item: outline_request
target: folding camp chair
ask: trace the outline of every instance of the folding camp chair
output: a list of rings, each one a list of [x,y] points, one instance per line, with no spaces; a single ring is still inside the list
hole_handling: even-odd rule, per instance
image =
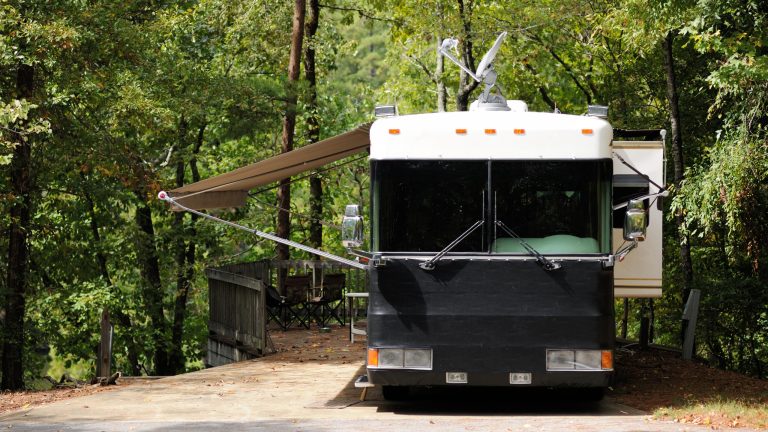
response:
[[[276,323],[283,331],[287,330],[290,321],[288,317],[290,313],[285,297],[280,295],[276,288],[272,286],[267,286],[266,299],[266,306],[268,321]]]
[[[284,283],[285,295],[281,296],[275,288],[271,286],[267,286],[266,301],[268,319],[278,324],[283,330],[287,330],[292,324],[297,323],[308,329],[310,328],[310,320],[309,309],[307,303],[307,297],[311,284],[310,276],[288,276]]]
[[[286,302],[291,319],[291,323],[296,322],[307,329],[310,329],[310,320],[309,309],[307,305],[308,294],[311,287],[311,276],[288,276],[285,280],[285,294]]]
[[[344,273],[323,275],[318,295],[310,299],[309,304],[311,314],[322,328],[332,319],[336,320],[339,324],[344,325],[344,298],[343,293],[345,285],[345,274]]]

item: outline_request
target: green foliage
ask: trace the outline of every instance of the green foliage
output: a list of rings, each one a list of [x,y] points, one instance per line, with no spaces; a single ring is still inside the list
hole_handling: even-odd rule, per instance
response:
[[[157,348],[170,348],[178,269],[192,265],[182,346],[185,370],[200,368],[207,330],[207,289],[203,268],[228,262],[273,257],[275,245],[225,226],[176,216],[153,198],[157,191],[192,181],[192,159],[203,179],[276,154],[279,149],[292,10],[291,2],[206,0],[156,3],[11,0],[0,3],[0,191],[9,190],[8,165],[19,135],[31,141],[34,179],[27,323],[29,377],[39,374],[48,358],[31,353],[52,345],[55,364],[84,361],[91,368],[101,310],[108,307],[115,323],[115,364],[125,372],[154,373]],[[463,46],[471,42],[474,67],[500,31],[510,32],[494,64],[506,98],[525,100],[533,110],[583,113],[588,103],[609,104],[614,127],[639,128],[663,127],[669,122],[660,42],[671,32],[677,36],[674,49],[680,92],[687,175],[667,214],[682,213],[691,242],[697,286],[704,291],[699,352],[721,366],[765,375],[766,310],[761,288],[768,280],[768,142],[766,109],[768,73],[766,12],[760,1],[543,1],[534,4],[506,1],[459,1],[387,1],[330,3],[321,8],[320,27],[312,43],[317,51],[318,99],[321,139],[370,121],[374,104],[397,103],[402,114],[435,110],[438,84],[445,84],[449,110],[459,91],[459,70],[448,61],[438,74],[436,48],[442,38],[457,36]],[[367,160],[350,158],[338,169],[323,172],[323,248],[342,254],[337,224],[346,203],[369,204]],[[682,300],[678,245],[672,223],[665,238],[665,297],[654,302],[656,341],[677,345]],[[270,232],[275,228],[275,191],[267,188],[241,210],[220,212],[219,216]],[[292,183],[292,239],[308,239],[309,187],[306,179]],[[35,98],[21,99],[16,93],[16,71],[21,64],[35,66]],[[300,86],[296,147],[307,144],[306,86]],[[160,284],[154,287],[140,263],[154,249]],[[151,209],[153,236],[139,229],[135,215],[144,205]],[[179,246],[196,245],[194,264],[177,261]],[[13,198],[1,192],[0,231],[9,225],[7,206]],[[631,301],[629,335],[636,335],[640,306]],[[147,306],[157,295],[161,316],[150,317]],[[7,251],[7,238],[1,236],[0,248]]]
[[[764,281],[737,273],[729,277],[718,277],[707,274],[701,284],[708,294],[703,296],[702,309],[702,325],[698,327],[697,337],[705,346],[705,351],[712,362],[717,366],[737,370],[759,376],[765,376],[766,372],[765,367],[768,354],[766,347],[768,336],[768,294],[765,289]]]
[[[30,112],[35,110],[38,106],[25,100],[14,99],[5,105],[0,105],[0,166],[10,164],[12,159],[12,152],[15,147],[20,144],[20,139],[28,139],[35,136],[45,135],[51,132],[50,124],[45,118],[30,118]]]

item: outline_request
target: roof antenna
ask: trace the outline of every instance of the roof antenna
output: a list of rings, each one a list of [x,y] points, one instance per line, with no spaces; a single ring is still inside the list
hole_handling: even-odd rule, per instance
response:
[[[457,46],[459,41],[455,38],[448,38],[443,41],[439,50],[440,54],[448,58],[479,83],[483,83],[485,87],[483,92],[478,99],[479,107],[485,110],[509,110],[505,98],[499,94],[490,94],[491,89],[496,87],[497,74],[493,68],[493,61],[498,52],[503,41],[507,35],[506,31],[499,35],[491,48],[483,57],[480,62],[476,71],[474,72],[464,65],[449,51],[451,48],[458,53]]]

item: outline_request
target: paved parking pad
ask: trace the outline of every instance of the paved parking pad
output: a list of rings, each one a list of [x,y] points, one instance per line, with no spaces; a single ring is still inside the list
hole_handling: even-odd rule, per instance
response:
[[[364,372],[364,366],[355,363],[293,362],[268,357],[260,359],[137,384],[84,397],[69,399],[0,417],[1,430],[26,431],[198,431],[221,430],[270,431],[343,431],[366,432],[411,430],[428,431],[519,431],[532,430],[621,431],[656,430],[660,431],[709,430],[675,423],[651,421],[645,413],[607,400],[599,403],[575,402],[568,396],[551,392],[511,391],[473,389],[425,389],[414,392],[411,400],[400,402],[384,401],[378,388],[369,389],[366,400],[360,401],[361,390],[353,387],[354,379]]]

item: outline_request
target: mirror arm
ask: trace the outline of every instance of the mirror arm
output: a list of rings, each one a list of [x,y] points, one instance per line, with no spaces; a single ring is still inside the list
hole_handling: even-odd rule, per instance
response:
[[[629,244],[619,249],[615,254],[616,259],[620,262],[623,261],[626,256],[634,249],[638,247],[638,242],[639,241],[635,240]]]
[[[669,192],[666,188],[656,193],[653,193],[640,196],[636,198],[633,198],[633,200],[644,200],[648,198],[661,197],[665,197],[669,196]],[[614,205],[612,208],[614,210],[618,210],[627,207],[630,201],[627,201],[622,203]]]

